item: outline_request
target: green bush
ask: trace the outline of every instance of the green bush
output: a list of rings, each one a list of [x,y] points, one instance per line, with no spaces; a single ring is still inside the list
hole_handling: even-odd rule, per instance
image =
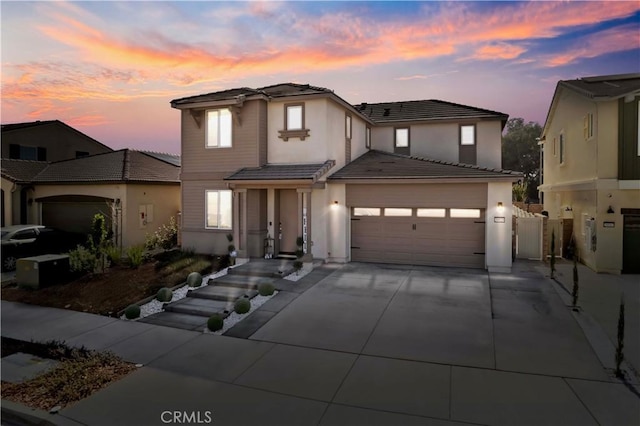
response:
[[[208,319],[207,324],[207,326],[210,331],[216,331],[222,329],[224,321],[222,317],[218,314],[214,314]]]
[[[169,302],[172,300],[173,294],[172,290],[166,287],[164,287],[159,290],[158,291],[156,295],[157,300],[161,302]]]
[[[78,245],[76,249],[69,252],[69,256],[70,268],[72,272],[89,273],[94,273],[98,269],[99,265],[99,261],[95,254],[91,251],[80,245]]]
[[[119,264],[121,263],[122,257],[122,252],[121,248],[118,247],[113,245],[109,245],[105,247],[105,253],[110,262],[114,265]]]
[[[250,311],[251,307],[251,304],[249,300],[245,298],[241,298],[236,301],[234,305],[234,311],[239,314],[244,314]]]
[[[129,319],[134,319],[139,317],[140,315],[140,308],[138,305],[132,304],[127,307],[124,312],[126,318]]]
[[[275,290],[275,289],[274,285],[270,282],[264,282],[258,285],[258,291],[261,296],[269,296],[273,294]]]
[[[167,250],[177,246],[177,240],[178,228],[175,217],[171,216],[168,224],[164,224],[160,227],[152,234],[146,234],[145,249],[150,250],[157,248],[161,248]]]
[[[191,272],[187,277],[187,284],[191,287],[200,287],[202,284],[203,278],[201,274],[197,272]]]
[[[297,260],[293,262],[294,269],[297,271],[299,271],[303,266],[303,262],[299,260]]]
[[[127,255],[131,268],[136,269],[143,263],[144,257],[144,247],[139,245],[137,246],[132,246],[127,249]]]

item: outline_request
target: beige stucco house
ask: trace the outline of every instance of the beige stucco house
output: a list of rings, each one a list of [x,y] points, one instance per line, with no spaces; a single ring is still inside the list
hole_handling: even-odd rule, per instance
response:
[[[640,273],[640,172],[640,131],[638,126],[640,110],[640,74],[619,75],[591,77],[558,82],[544,127],[541,142],[543,153],[543,183],[538,189],[543,193],[544,205],[551,219],[573,218],[573,233],[581,261],[597,272],[619,273],[623,272]]]
[[[146,233],[152,233],[160,226],[167,223],[172,216],[177,218],[180,208],[179,157],[170,155],[124,149],[80,158],[49,163],[14,159],[2,159],[2,184],[21,186],[26,199],[25,223],[41,224],[73,232],[86,233],[90,231],[93,214],[103,213],[111,225],[115,243],[122,247],[145,243]]]
[[[508,117],[502,113],[435,100],[352,105],[327,88],[287,83],[255,89],[239,88],[173,100],[171,106],[181,111],[182,244],[199,252],[225,253],[227,249],[226,235],[231,233],[240,256],[291,255],[297,250],[296,239],[301,236],[306,256],[333,262],[357,261],[486,268],[491,271],[508,271],[511,266],[511,186],[520,174],[501,170],[501,131]]]
[[[30,163],[22,163],[24,170],[12,167],[12,179],[2,177],[0,202],[1,206],[0,218],[2,226],[28,223],[27,212],[27,192],[29,188],[29,179],[45,167],[46,163],[71,159],[103,153],[112,152],[113,150],[94,139],[58,120],[5,124],[1,125],[1,148],[2,160],[26,160]]]

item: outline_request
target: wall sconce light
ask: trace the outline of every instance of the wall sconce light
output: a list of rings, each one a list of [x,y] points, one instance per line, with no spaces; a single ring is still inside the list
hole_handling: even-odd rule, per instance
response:
[[[119,207],[121,202],[120,198],[117,198],[115,201],[116,208],[117,207]]]
[[[570,212],[572,211],[572,207],[570,206],[566,206],[565,211]]]
[[[615,213],[615,212],[611,205],[610,205],[607,210],[608,215],[609,214],[611,214]]]
[[[339,203],[336,199],[334,202],[334,205],[338,205]]]
[[[498,202],[497,205],[497,209],[499,213],[503,213],[504,211],[504,206],[502,202]]]

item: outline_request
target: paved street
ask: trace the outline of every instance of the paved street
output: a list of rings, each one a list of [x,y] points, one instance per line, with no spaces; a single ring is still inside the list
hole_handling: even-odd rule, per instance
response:
[[[163,425],[163,411],[211,414],[211,424],[302,425],[453,425],[472,424],[495,425],[632,425],[640,423],[640,388],[636,377],[631,376],[632,385],[623,384],[603,365],[589,338],[559,292],[558,285],[543,275],[534,262],[517,263],[512,274],[489,274],[483,271],[439,268],[389,266],[354,263],[319,271],[318,282],[296,297],[263,305],[276,313],[248,339],[212,335],[61,310],[2,302],[2,335],[24,339],[61,339],[73,344],[112,350],[131,362],[145,364],[136,373],[46,419],[57,424],[118,425]]]

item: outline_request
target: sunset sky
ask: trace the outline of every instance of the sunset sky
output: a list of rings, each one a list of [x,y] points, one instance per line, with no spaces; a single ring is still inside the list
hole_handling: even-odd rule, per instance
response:
[[[438,99],[495,110],[543,124],[557,81],[595,75],[640,72],[640,1],[582,2],[266,2],[0,2],[2,50],[2,123],[58,119],[115,149],[128,148],[180,153],[179,112],[168,105],[172,99],[237,87],[258,87],[283,82],[308,83],[329,88],[350,103],[429,99]]]

